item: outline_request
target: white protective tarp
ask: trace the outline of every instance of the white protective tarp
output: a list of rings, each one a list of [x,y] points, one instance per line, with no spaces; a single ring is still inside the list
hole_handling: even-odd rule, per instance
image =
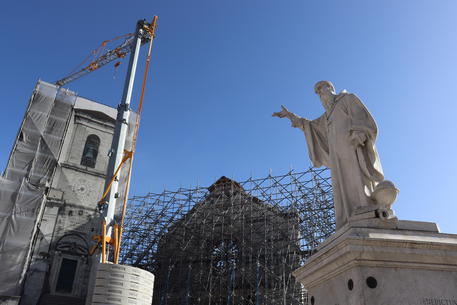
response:
[[[20,291],[30,257],[30,253],[44,206],[46,190],[56,167],[68,123],[76,97],[74,93],[51,84],[39,81],[30,100],[29,104],[4,174],[0,179],[0,262],[1,266],[0,279],[0,296],[9,296],[20,295]]]

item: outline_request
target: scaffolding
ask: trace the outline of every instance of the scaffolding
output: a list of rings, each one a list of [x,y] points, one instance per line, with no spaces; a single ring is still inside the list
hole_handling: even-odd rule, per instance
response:
[[[135,196],[130,201],[126,216],[120,262],[149,270],[155,274],[153,305],[196,304],[251,304],[255,305],[280,304],[307,304],[306,293],[293,277],[291,272],[301,266],[321,242],[335,231],[335,222],[329,169],[320,168],[299,172],[291,171],[285,175],[275,176],[270,175],[261,179],[250,178],[240,183],[223,176],[210,187],[181,188],[176,191],[165,191],[159,194],[150,193],[145,196]]]

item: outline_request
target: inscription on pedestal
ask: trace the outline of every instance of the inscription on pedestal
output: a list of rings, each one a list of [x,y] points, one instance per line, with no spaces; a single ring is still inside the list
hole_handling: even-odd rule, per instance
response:
[[[429,298],[426,298],[422,299],[422,305],[457,305],[457,300],[453,299],[443,299]]]

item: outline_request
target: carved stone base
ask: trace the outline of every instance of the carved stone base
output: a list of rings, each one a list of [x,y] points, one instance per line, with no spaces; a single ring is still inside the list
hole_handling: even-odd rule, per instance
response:
[[[433,223],[406,221],[399,221],[395,218],[390,220],[374,219],[362,219],[351,222],[339,230],[319,247],[317,252],[300,268],[295,271],[294,275],[308,291],[311,305],[406,305],[457,304],[457,235],[439,233],[437,226]]]

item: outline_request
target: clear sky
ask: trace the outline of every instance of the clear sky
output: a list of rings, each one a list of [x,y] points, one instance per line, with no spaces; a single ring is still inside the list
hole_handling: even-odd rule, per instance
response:
[[[382,1],[352,0],[283,0],[239,0],[75,1],[29,1],[6,1],[0,10],[1,40],[0,98],[2,107],[0,161],[4,167],[32,91],[38,78],[51,82],[65,76],[104,40],[133,31],[137,20],[159,15],[159,26],[153,50],[153,57],[133,175],[132,195],[198,185],[208,186],[223,175],[239,180],[256,177],[286,173],[291,168],[300,171],[310,167],[304,135],[298,130],[290,128],[288,121],[270,117],[283,104],[301,116],[314,119],[324,111],[313,91],[314,83],[322,79],[331,80],[339,91],[343,89],[356,93],[365,103],[378,123],[379,133],[377,144],[386,178],[395,182],[401,193],[393,207],[400,219],[436,221],[444,232],[457,233],[457,203],[453,193],[457,189],[456,138],[457,36],[457,2],[453,0],[386,0]],[[111,64],[67,86],[83,96],[115,107],[121,97],[127,61],[116,72]],[[139,72],[144,65],[144,47]],[[136,93],[133,104],[139,99]]]

